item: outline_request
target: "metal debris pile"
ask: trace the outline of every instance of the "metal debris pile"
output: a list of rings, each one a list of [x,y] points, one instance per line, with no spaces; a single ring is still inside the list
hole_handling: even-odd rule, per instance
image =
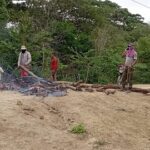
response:
[[[26,95],[31,95],[42,96],[46,97],[47,96],[65,96],[67,94],[67,90],[61,84],[54,82],[48,81],[42,78],[36,78],[31,76],[20,78],[16,78],[12,75],[7,73],[6,72],[3,76],[2,80],[0,82],[0,90],[5,90],[18,91]]]

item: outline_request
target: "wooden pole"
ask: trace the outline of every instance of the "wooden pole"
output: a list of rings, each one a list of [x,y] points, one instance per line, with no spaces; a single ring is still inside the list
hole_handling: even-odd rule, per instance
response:
[[[20,68],[24,70],[29,73],[29,74],[37,79],[39,79],[39,77],[32,72],[28,70],[25,66],[20,65]]]

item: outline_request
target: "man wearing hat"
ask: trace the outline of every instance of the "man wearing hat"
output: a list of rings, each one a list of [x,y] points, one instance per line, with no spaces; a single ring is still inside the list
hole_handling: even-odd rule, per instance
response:
[[[128,83],[129,87],[129,89],[132,89],[132,83],[133,73],[134,67],[137,61],[137,53],[133,46],[133,44],[129,44],[127,49],[124,51],[122,55],[125,57],[125,68],[122,79],[122,85],[124,90],[126,83]]]
[[[18,62],[18,67],[21,66],[21,65],[27,67],[25,68],[29,68],[30,64],[32,59],[31,60],[31,56],[30,51],[29,53],[24,45],[22,46],[21,47],[21,51],[19,55]],[[28,76],[28,72],[24,71],[26,70],[21,69],[20,75],[22,76],[20,77],[24,77]]]

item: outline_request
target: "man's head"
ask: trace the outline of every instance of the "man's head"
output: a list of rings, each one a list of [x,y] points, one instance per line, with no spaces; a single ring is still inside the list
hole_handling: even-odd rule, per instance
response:
[[[128,45],[127,50],[132,50],[133,48],[133,44],[131,43],[129,44]]]
[[[51,55],[51,57],[56,57],[56,53],[54,52],[52,52]]]
[[[23,46],[21,46],[21,52],[24,53],[26,52],[26,48],[23,44]]]

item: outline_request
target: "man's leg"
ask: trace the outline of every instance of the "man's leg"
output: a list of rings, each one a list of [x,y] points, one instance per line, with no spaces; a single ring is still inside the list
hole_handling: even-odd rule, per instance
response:
[[[130,68],[129,73],[130,71],[129,78],[129,89],[132,89],[132,85],[133,73],[133,68]]]
[[[55,70],[54,73],[54,81],[57,81],[57,70]]]
[[[54,81],[54,74],[52,69],[51,72],[51,80]]]
[[[122,88],[125,89],[126,82],[127,78],[128,67],[126,67],[123,73],[122,78],[121,85],[122,83]]]
[[[52,81],[56,81],[56,70],[51,70],[51,79]]]

